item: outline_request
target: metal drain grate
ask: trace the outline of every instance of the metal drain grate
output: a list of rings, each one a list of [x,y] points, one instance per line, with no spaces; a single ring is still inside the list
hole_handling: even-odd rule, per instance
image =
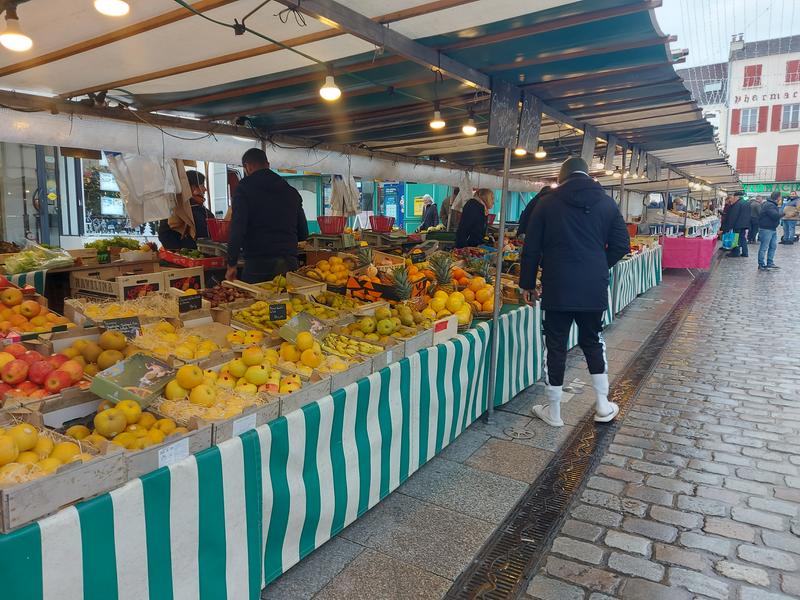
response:
[[[576,429],[559,452],[485,544],[473,561],[458,578],[445,596],[445,600],[511,600],[521,593],[521,588],[540,561],[567,515],[567,510],[582,485],[585,477],[600,460],[617,431],[633,400],[682,321],[708,278],[708,273],[702,273],[690,285],[673,308],[612,385],[609,398],[620,405],[620,416],[613,423],[596,425],[590,413]]]

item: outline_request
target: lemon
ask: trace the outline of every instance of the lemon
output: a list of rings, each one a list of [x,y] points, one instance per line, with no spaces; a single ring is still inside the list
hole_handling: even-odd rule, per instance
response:
[[[15,440],[10,435],[0,435],[0,466],[16,461],[19,455],[19,450]]]
[[[74,456],[81,453],[80,448],[75,442],[60,442],[55,445],[51,454],[50,458],[58,460],[61,463],[68,463],[72,458]]]

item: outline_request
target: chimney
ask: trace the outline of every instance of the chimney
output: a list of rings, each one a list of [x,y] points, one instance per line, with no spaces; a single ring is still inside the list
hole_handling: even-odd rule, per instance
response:
[[[734,52],[742,50],[744,48],[743,33],[733,34],[730,44],[730,54],[732,55]]]

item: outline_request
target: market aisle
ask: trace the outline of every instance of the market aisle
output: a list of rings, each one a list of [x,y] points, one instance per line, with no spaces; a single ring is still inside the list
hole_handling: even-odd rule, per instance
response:
[[[590,408],[593,402],[591,389],[578,381],[589,382],[582,356],[577,349],[570,354],[566,382],[574,381],[575,394],[565,394],[564,419],[568,426],[557,431],[530,417],[530,408],[544,394],[542,385],[534,386],[497,411],[493,424],[474,423],[459,439],[419,471],[387,499],[266,589],[263,598],[276,599],[376,600],[437,599],[446,593],[456,578],[552,458]],[[666,274],[663,283],[635,300],[607,331],[611,377],[620,372],[691,282],[686,272]]]
[[[800,292],[800,248],[781,246],[775,261],[783,268],[779,272],[758,273],[753,259],[724,259],[709,279],[627,415],[610,448],[587,483],[528,590],[528,598],[547,600],[607,599],[646,600],[703,598],[753,600],[776,600],[800,597],[800,374],[798,347],[800,321],[794,317]]]

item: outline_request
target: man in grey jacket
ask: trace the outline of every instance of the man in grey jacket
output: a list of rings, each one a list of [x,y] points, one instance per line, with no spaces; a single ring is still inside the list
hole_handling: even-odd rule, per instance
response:
[[[750,227],[748,231],[748,243],[755,243],[757,240],[757,236],[759,232],[759,218],[762,205],[764,198],[761,196],[756,196],[755,199],[750,201]]]

